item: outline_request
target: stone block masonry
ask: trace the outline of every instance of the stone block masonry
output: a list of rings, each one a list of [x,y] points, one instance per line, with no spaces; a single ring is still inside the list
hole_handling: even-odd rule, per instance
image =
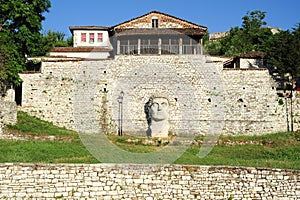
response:
[[[3,121],[3,117],[1,111],[0,114],[0,134],[4,133],[3,132],[3,125],[4,127]]]
[[[300,198],[300,172],[296,170],[268,169],[258,168],[208,166],[168,165],[100,164],[18,164],[6,163],[0,165],[0,199],[129,199],[215,199],[281,199],[286,199],[295,200]]]
[[[15,124],[17,121],[17,107],[15,102],[9,101],[4,100],[0,99],[0,134],[2,134],[4,125],[11,124]]]
[[[118,123],[120,116],[120,111],[117,99],[122,91],[124,92],[123,106],[123,133],[131,135],[146,135],[147,123],[143,107],[151,95],[162,95],[170,100],[170,111],[169,115],[171,132],[183,134],[203,134],[219,132],[223,134],[237,135],[246,134],[250,135],[286,131],[286,115],[284,105],[278,105],[278,98],[276,92],[276,86],[267,69],[222,69],[222,59],[195,55],[181,55],[139,56],[129,55],[127,56],[119,56],[111,60],[84,60],[56,58],[47,58],[43,61],[40,73],[20,75],[23,81],[22,90],[22,110],[60,126],[74,130],[92,133],[98,132],[117,133]],[[296,116],[295,122],[299,122],[300,106],[294,106]],[[295,131],[300,123],[295,123]]]

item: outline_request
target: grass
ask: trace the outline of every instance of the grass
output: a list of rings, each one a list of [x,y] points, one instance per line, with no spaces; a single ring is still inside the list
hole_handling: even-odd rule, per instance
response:
[[[199,152],[199,147],[192,146],[174,163],[181,164],[208,165],[229,165],[240,166],[263,167],[273,168],[296,169],[300,169],[300,145],[287,145],[281,146],[276,144],[268,145],[246,144],[248,145],[236,145],[232,146],[220,145],[215,146],[213,150],[205,157],[201,159],[197,155]],[[289,136],[289,133],[284,134]],[[283,135],[283,133],[277,135]]]
[[[7,127],[9,130],[13,130],[21,132],[24,132],[28,134],[35,135],[51,135],[56,136],[54,135],[63,136],[67,136],[78,137],[78,135],[76,132],[63,128],[56,126],[53,125],[53,123],[38,119],[38,118],[31,116],[24,112],[20,111],[19,111],[17,116],[18,122],[16,125],[8,125]]]
[[[125,150],[130,152],[141,153],[146,153],[156,151],[162,148],[164,146],[160,145],[148,145],[144,144],[140,141],[134,142],[130,142],[129,144],[128,140],[135,140],[137,139],[142,140],[149,139],[146,137],[141,137],[127,136],[123,136],[121,137],[113,135],[109,135],[108,138],[111,141],[116,145]]]
[[[100,161],[98,161],[90,155],[86,148],[84,147],[80,141],[74,141],[70,143],[66,142],[42,141],[20,141],[4,140],[0,140],[0,162],[21,162],[44,163],[96,163]]]
[[[19,111],[17,117],[18,123],[14,125],[9,125],[6,127],[7,131],[11,133],[15,133],[15,131],[18,135],[43,136],[59,136],[68,140],[64,141],[44,141],[36,140],[26,141],[4,140],[0,140],[0,162],[28,162],[51,163],[95,163],[99,162],[92,156],[81,142],[77,133],[68,129],[55,126],[51,123],[37,118],[29,115],[25,112]]]
[[[198,157],[200,146],[196,145],[190,146],[184,154],[177,160],[173,163],[180,164],[203,165],[221,165],[240,166],[294,169],[300,170],[300,132],[286,132],[282,133],[277,133],[258,136],[223,136],[219,138],[219,142],[207,156],[203,158]],[[10,131],[18,131],[24,134],[46,135],[65,136],[71,137],[73,140],[61,141],[42,141],[38,140],[26,141],[0,140],[0,162],[17,162],[62,163],[97,163],[99,162],[92,156],[81,142],[76,132],[54,126],[51,123],[40,120],[37,118],[29,116],[23,112],[18,112],[18,124],[6,127]],[[158,150],[162,146],[154,145],[146,145],[140,142],[128,143],[128,139],[137,139],[132,136],[109,136],[108,138],[114,143],[120,147],[128,151],[142,153]],[[196,139],[203,140],[203,136]],[[227,145],[228,141],[234,145]]]

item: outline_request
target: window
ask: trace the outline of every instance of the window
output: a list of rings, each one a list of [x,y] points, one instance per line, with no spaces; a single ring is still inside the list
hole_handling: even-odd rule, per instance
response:
[[[152,28],[158,28],[158,19],[152,19]]]
[[[81,33],[81,42],[86,42],[86,33]]]
[[[99,42],[103,42],[103,34],[102,33],[98,33],[97,38],[98,43]]]
[[[89,36],[89,43],[94,43],[94,33],[90,33]]]

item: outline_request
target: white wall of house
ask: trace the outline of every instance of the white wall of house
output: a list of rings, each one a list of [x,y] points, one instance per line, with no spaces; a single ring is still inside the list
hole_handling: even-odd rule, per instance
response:
[[[96,59],[105,59],[109,57],[110,56],[109,52],[50,52],[50,56],[66,57],[79,58]]]
[[[106,47],[111,46],[110,43],[109,38],[108,31],[102,30],[74,30],[73,33],[73,37],[74,47],[83,47],[81,46],[89,47],[93,46],[102,47]],[[82,41],[82,33],[85,33],[86,35],[86,42]],[[102,41],[98,41],[98,34],[102,34]],[[94,41],[91,41],[90,34],[94,34]]]
[[[259,59],[247,58],[240,58],[240,68],[260,68],[264,67],[263,63],[263,59]]]

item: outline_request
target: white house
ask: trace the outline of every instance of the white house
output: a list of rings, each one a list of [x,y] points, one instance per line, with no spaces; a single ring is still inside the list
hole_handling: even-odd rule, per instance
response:
[[[151,12],[133,19],[126,21],[111,27],[97,26],[71,26],[70,30],[73,36],[74,47],[60,47],[52,49],[49,56],[72,57],[90,59],[102,59],[114,57],[114,55],[131,54],[198,54],[202,54],[202,39],[207,30],[207,27],[203,26],[157,11],[151,11]]]
[[[110,57],[110,55],[113,49],[109,39],[109,31],[108,33],[109,28],[101,26],[71,26],[69,28],[72,34],[73,38],[73,47],[63,47],[53,48],[50,53],[50,56],[63,57],[88,58],[86,59],[102,59]]]

